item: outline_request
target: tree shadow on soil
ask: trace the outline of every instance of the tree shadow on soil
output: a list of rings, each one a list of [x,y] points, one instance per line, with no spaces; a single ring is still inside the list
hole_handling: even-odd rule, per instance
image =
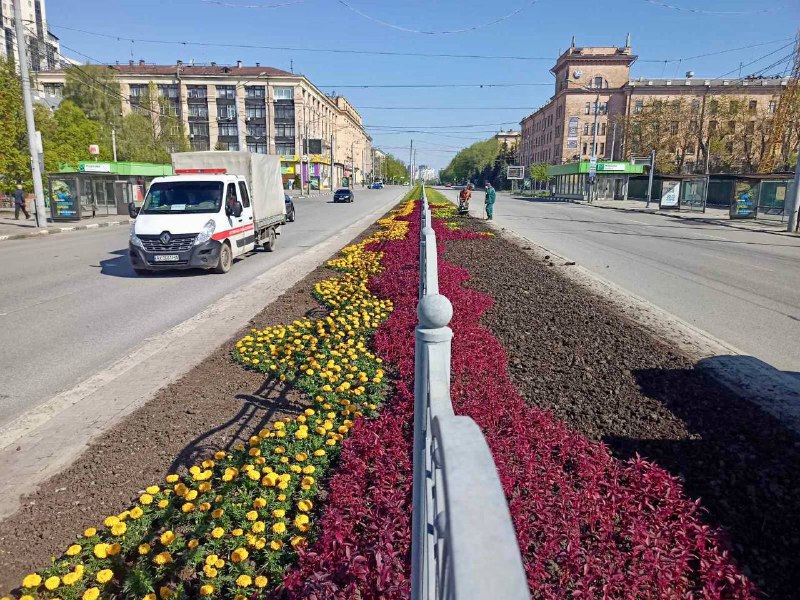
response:
[[[277,417],[290,416],[298,416],[307,406],[299,402],[300,394],[294,387],[282,383],[275,379],[269,378],[252,394],[238,394],[234,397],[243,403],[237,413],[225,422],[213,427],[195,438],[184,447],[171,464],[168,472],[175,472],[180,469],[190,467],[218,450],[230,451],[239,442],[246,443],[250,436],[266,426]],[[227,444],[220,446],[214,435],[226,430]]]
[[[603,436],[603,442],[620,458],[630,458],[638,454],[656,463],[681,479],[688,497],[702,499],[706,522],[723,527],[729,537],[734,555],[744,567],[745,572],[770,598],[793,598],[800,583],[800,496],[796,492],[800,479],[800,442],[775,419],[752,404],[725,390],[699,369],[644,369],[632,372],[643,394],[656,400],[683,422],[690,434],[686,439],[653,439],[613,436]],[[708,390],[706,394],[685,393],[687,389]]]

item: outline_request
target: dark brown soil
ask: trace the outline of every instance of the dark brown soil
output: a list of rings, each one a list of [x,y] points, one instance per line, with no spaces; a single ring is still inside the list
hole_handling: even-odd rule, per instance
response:
[[[722,388],[675,349],[659,341],[628,320],[611,305],[568,280],[545,262],[500,236],[488,239],[448,242],[445,258],[468,269],[473,276],[469,285],[492,296],[496,302],[482,320],[506,346],[513,381],[529,403],[552,411],[556,417],[592,439],[603,441],[620,458],[638,454],[652,460],[683,480],[688,496],[702,499],[709,523],[727,530],[734,555],[759,588],[770,598],[797,599],[800,576],[800,443],[771,417]],[[485,230],[483,224],[470,218],[464,228]]]
[[[245,370],[231,360],[231,352],[236,341],[250,331],[248,326],[218,348],[206,359],[173,384],[161,389],[147,404],[130,415],[119,425],[99,438],[68,468],[43,484],[38,491],[24,498],[18,512],[0,523],[0,592],[16,588],[24,575],[50,562],[51,557],[60,555],[84,528],[100,523],[105,516],[125,511],[146,486],[163,481],[165,474],[182,471],[217,450],[230,448],[267,424],[284,416],[297,414],[309,404],[297,390],[276,382],[265,383],[265,375]],[[314,284],[334,274],[329,268],[319,267],[251,319],[251,326],[257,327],[290,322],[305,315],[315,317],[325,314],[325,310],[312,296]],[[372,226],[356,239],[370,235],[376,226]]]

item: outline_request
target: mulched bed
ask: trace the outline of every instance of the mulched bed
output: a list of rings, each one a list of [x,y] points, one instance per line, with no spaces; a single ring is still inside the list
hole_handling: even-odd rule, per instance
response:
[[[231,352],[236,341],[249,332],[249,326],[239,332],[175,383],[163,388],[145,405],[130,415],[119,425],[99,438],[68,468],[43,484],[35,493],[23,498],[21,509],[0,523],[0,593],[16,588],[24,575],[50,562],[52,556],[60,554],[85,527],[101,523],[105,516],[125,511],[146,486],[162,482],[167,473],[181,472],[216,450],[231,448],[268,424],[285,416],[295,416],[310,404],[299,392],[278,382],[266,384],[264,374],[246,370],[231,360]],[[311,296],[316,283],[331,276],[335,272],[321,265],[250,320],[252,326],[261,328],[278,323],[289,323],[305,315],[315,317],[324,314],[324,308]],[[355,240],[360,241],[376,229],[374,224]]]
[[[800,494],[800,443],[771,417],[717,385],[675,349],[657,340],[627,319],[608,302],[595,297],[513,243],[499,236],[487,239],[447,241],[445,259],[469,270],[471,278],[467,285],[490,295],[495,303],[482,319],[507,349],[512,382],[530,404],[553,411],[554,417],[593,440],[603,441],[618,457],[644,456],[682,478],[687,495],[702,498],[708,524],[721,526],[728,532],[734,556],[765,595],[772,598],[795,598],[800,584]],[[461,222],[466,230],[487,231],[483,223],[469,218]]]

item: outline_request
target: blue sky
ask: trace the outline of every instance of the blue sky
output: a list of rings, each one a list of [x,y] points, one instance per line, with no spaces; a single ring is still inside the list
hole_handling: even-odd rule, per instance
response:
[[[261,64],[288,70],[291,65],[327,92],[334,90],[347,96],[359,110],[375,144],[407,160],[410,138],[418,149],[418,162],[443,168],[457,150],[502,129],[517,128],[519,120],[547,101],[552,92],[552,75],[548,72],[560,50],[566,49],[573,34],[578,45],[622,45],[629,31],[638,61],[633,68],[633,76],[672,77],[693,69],[699,77],[719,76],[771,52],[778,51],[744,68],[744,74],[767,66],[791,50],[776,51],[788,41],[680,62],[644,62],[681,58],[793,37],[800,22],[800,2],[793,0],[618,0],[611,2],[532,0],[392,0],[139,0],[135,1],[81,0],[78,11],[75,1],[50,0],[47,5],[48,23],[63,43],[62,53],[86,61],[71,48],[104,63],[144,58],[148,63],[200,62]],[[477,59],[359,55],[119,41],[69,30],[67,27],[143,40],[180,40],[225,44],[388,51],[541,57],[547,60]],[[489,88],[388,88],[350,89],[346,85],[393,84],[458,84],[530,83],[547,85]],[[377,23],[355,10],[405,29],[437,32],[476,28],[464,33],[433,35],[403,31]],[[404,107],[438,107],[444,110],[388,110],[366,107]],[[499,23],[489,24],[520,9],[519,13]],[[416,129],[414,133],[383,128]],[[702,9],[704,14],[679,9]],[[784,63],[768,72],[783,70]]]

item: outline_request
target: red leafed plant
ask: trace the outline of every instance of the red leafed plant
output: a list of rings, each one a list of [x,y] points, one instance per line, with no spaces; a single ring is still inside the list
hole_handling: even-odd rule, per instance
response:
[[[604,445],[590,442],[541,410],[528,406],[510,382],[505,350],[489,330],[479,325],[480,316],[493,304],[489,296],[464,287],[468,272],[439,258],[439,290],[453,302],[452,399],[456,413],[471,416],[482,429],[493,454],[511,512],[532,595],[536,598],[666,598],[743,599],[757,596],[752,585],[735,566],[719,533],[702,523],[702,507],[684,496],[680,482],[659,467],[640,459],[623,462],[611,456]],[[419,207],[408,218],[412,224],[407,240],[381,242],[385,270],[369,283],[373,292],[394,302],[394,311],[374,337],[376,351],[395,372],[395,397],[375,420],[361,420],[343,445],[340,466],[330,482],[328,503],[321,518],[321,537],[299,557],[298,565],[288,573],[283,593],[292,598],[339,598],[388,599],[409,597],[411,455],[414,339],[418,282]],[[434,220],[439,242],[478,235],[452,230]]]

